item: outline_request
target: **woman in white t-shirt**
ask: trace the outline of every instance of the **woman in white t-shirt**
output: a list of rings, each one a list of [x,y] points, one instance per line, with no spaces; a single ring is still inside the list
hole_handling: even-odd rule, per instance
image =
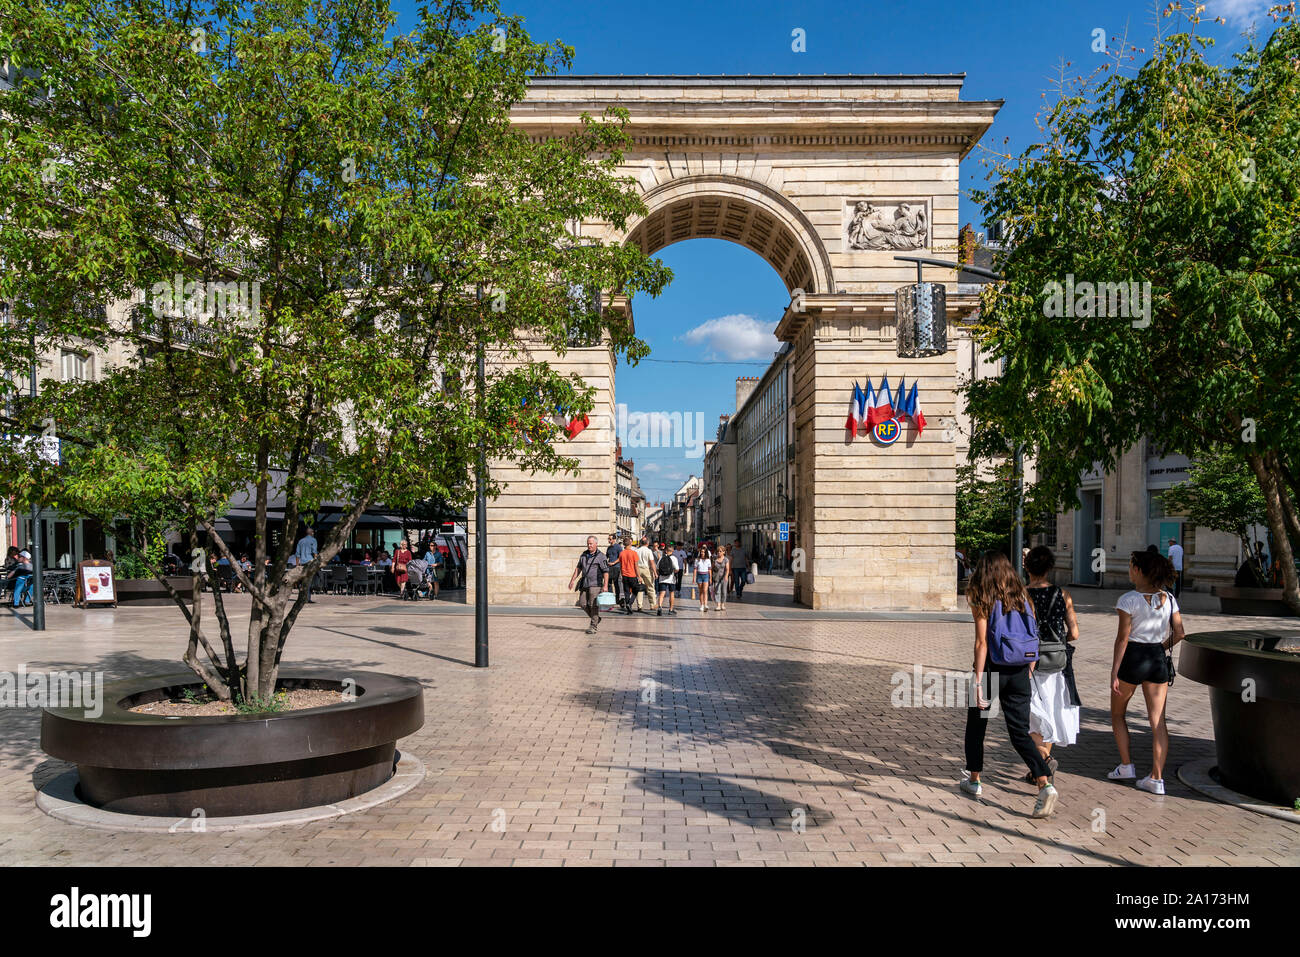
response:
[[[1121,763],[1107,776],[1114,781],[1136,779],[1136,770],[1131,758],[1126,712],[1129,701],[1137,687],[1141,686],[1146,703],[1153,741],[1153,763],[1151,773],[1137,781],[1137,787],[1155,794],[1164,795],[1163,769],[1168,755],[1169,738],[1166,722],[1166,695],[1171,678],[1166,663],[1166,655],[1185,635],[1179,607],[1173,595],[1167,590],[1174,580],[1174,570],[1171,561],[1153,550],[1133,552],[1128,575],[1136,589],[1123,594],[1117,601],[1119,620],[1111,677],[1111,718]]]
[[[700,612],[707,612],[708,591],[711,578],[712,560],[706,546],[701,544],[692,565],[695,575],[695,584],[699,594]]]

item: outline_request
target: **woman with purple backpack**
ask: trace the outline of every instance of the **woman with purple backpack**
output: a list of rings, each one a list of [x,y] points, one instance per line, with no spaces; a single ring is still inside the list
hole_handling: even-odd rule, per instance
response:
[[[1038,638],[1034,607],[1023,583],[1004,554],[992,553],[979,560],[966,591],[975,625],[973,706],[968,707],[965,734],[965,756],[968,776],[960,782],[960,791],[978,799],[983,792],[980,778],[983,768],[984,742],[991,703],[985,696],[983,680],[986,672],[997,686],[997,693],[1011,743],[1030,769],[1039,790],[1032,817],[1045,818],[1053,812],[1059,794],[1050,780],[1048,766],[1029,734],[1033,668],[1038,659]]]

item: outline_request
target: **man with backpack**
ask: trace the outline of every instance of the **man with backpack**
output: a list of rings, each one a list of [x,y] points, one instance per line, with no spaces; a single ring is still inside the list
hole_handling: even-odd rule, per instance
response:
[[[658,589],[657,594],[657,615],[662,617],[665,598],[667,598],[669,614],[676,615],[675,600],[677,588],[677,581],[681,571],[681,567],[672,551],[666,545],[658,559],[657,568]]]

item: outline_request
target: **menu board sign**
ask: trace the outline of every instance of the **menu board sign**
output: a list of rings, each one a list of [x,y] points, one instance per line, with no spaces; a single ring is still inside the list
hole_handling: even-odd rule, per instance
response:
[[[112,564],[106,561],[89,560],[78,563],[75,602],[82,607],[87,607],[93,604],[104,604],[117,605]]]

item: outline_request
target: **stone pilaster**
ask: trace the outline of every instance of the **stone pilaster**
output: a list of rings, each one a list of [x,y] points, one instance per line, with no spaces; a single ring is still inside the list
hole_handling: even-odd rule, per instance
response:
[[[580,474],[530,474],[506,462],[489,462],[492,478],[506,485],[500,497],[487,503],[489,604],[551,606],[572,604],[574,595],[565,588],[587,535],[596,534],[603,550],[615,525],[614,502],[615,472],[614,356],[606,346],[592,348],[571,349],[562,357],[550,350],[532,349],[533,360],[547,362],[559,375],[577,374],[597,391],[589,425],[576,439],[557,438],[560,452],[579,460]],[[469,509],[470,568],[467,584],[468,603],[474,604],[475,590],[474,552],[476,531],[473,505]]]
[[[799,476],[797,518],[805,565],[796,575],[796,599],[817,609],[856,610],[954,610],[957,606],[954,530],[956,377],[955,346],[942,356],[901,360],[896,353],[892,297],[872,293],[808,297],[805,314],[786,313],[777,335],[795,343],[796,470]],[[902,376],[917,384],[928,427],[920,434],[907,422],[900,440],[885,447],[862,435],[849,440],[845,427],[854,382],[878,384],[887,373],[893,390]],[[950,302],[950,319],[970,305]]]

